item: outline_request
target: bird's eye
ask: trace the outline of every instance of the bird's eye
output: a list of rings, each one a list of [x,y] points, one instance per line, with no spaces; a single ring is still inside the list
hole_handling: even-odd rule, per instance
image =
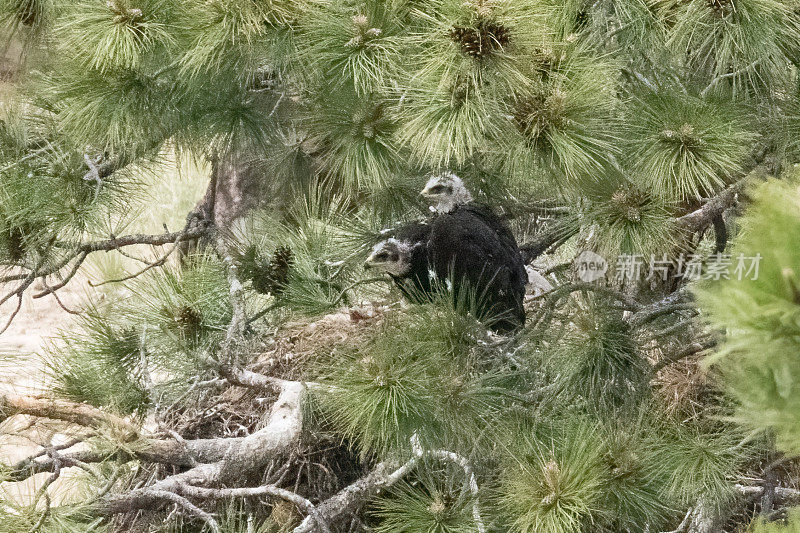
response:
[[[441,193],[446,188],[442,185],[436,185],[432,187],[431,187],[430,191],[433,193]]]
[[[376,259],[380,261],[384,261],[388,259],[388,254],[384,252],[382,252],[376,256]]]
[[[393,262],[397,262],[399,258],[399,256],[397,253],[393,253],[392,255],[391,253],[390,260]]]

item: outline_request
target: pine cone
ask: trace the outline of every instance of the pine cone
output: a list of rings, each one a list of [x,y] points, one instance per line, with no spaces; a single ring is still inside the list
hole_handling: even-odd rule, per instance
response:
[[[282,293],[288,283],[289,273],[294,261],[293,252],[287,247],[281,246],[276,251],[270,263],[272,274],[272,279],[273,293],[278,294]]]
[[[510,33],[507,27],[495,22],[489,21],[479,21],[475,27],[454,26],[449,33],[449,37],[455,42],[460,44],[463,52],[472,57],[479,59],[500,50],[510,42]]]
[[[178,311],[175,317],[175,320],[180,330],[185,334],[189,336],[194,336],[198,334],[201,328],[203,317],[201,312],[193,307],[188,305],[183,305]]]
[[[293,252],[288,247],[280,246],[275,252],[270,262],[258,261],[253,270],[252,275],[253,289],[262,294],[281,295],[287,285],[291,267],[294,261],[293,256]]]

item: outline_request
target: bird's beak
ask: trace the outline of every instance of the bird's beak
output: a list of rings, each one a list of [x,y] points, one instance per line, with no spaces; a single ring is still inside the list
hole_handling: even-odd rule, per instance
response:
[[[430,197],[431,195],[429,188],[425,187],[421,192],[420,190],[420,195],[424,197]]]
[[[364,268],[366,269],[370,269],[374,267],[374,255],[370,255],[366,260],[364,264]]]

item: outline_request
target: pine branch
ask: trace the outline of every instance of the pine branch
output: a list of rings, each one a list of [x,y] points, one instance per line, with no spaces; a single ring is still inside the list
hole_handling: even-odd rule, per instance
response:
[[[702,207],[677,219],[679,228],[685,230],[690,233],[696,233],[704,230],[714,223],[714,219],[720,216],[725,211],[734,205],[744,185],[745,179],[744,179],[728,187],[705,203]]]
[[[573,226],[560,226],[556,226],[538,234],[530,241],[519,246],[524,262],[528,264],[544,253],[552,253],[552,251],[577,233],[578,229],[577,225]]]
[[[662,316],[681,310],[695,310],[695,306],[692,302],[692,294],[686,290],[679,290],[672,293],[660,300],[643,307],[628,317],[628,322],[634,327],[640,327]]]
[[[89,254],[103,251],[107,252],[134,245],[145,245],[158,246],[172,243],[174,245],[170,253],[175,249],[180,242],[201,238],[206,235],[209,229],[209,225],[203,221],[192,217],[183,230],[176,232],[167,232],[157,235],[135,234],[118,237],[112,236],[110,239],[83,243],[73,247],[71,252],[48,267],[43,267],[43,260],[28,272],[0,277],[0,284],[16,281],[21,281],[16,287],[0,299],[0,306],[14,296],[19,300],[16,309],[2,329],[0,329],[0,334],[6,331],[18,313],[21,307],[23,295],[37,279],[44,279],[59,272],[75,260],[75,263],[59,284],[47,286],[45,290],[34,295],[34,298],[40,298],[50,294],[54,294],[68,284],[74,277]],[[166,255],[133,276],[128,276],[127,279],[140,275],[151,268],[164,264]]]
[[[381,462],[367,475],[341,490],[333,496],[321,503],[317,507],[319,515],[332,527],[336,528],[346,522],[361,509],[366,502],[381,491],[391,487],[411,472],[419,460],[416,456],[402,465],[393,461]],[[316,523],[314,517],[310,516],[305,518],[301,524],[294,529],[292,533],[311,533],[315,531]]]
[[[139,429],[129,421],[86,404],[75,403],[66,400],[42,398],[37,397],[12,394],[6,394],[0,397],[0,417],[4,419],[16,414],[21,414],[63,421],[93,428],[112,427],[122,429],[124,433],[123,440],[131,440],[139,434]]]
[[[614,289],[599,284],[586,282],[575,282],[561,285],[550,291],[534,297],[534,300],[544,299],[544,301],[534,317],[530,323],[536,324],[546,317],[550,311],[557,306],[560,301],[575,292],[595,292],[601,295],[615,300],[621,303],[627,308],[634,311],[642,309],[643,305],[632,297]]]

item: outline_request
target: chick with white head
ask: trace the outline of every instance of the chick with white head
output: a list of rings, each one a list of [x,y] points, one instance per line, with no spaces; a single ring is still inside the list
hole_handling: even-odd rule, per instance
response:
[[[432,175],[421,192],[423,196],[433,203],[435,203],[434,208],[437,213],[448,213],[454,210],[458,206],[470,203],[473,199],[463,182],[456,174],[447,171],[440,174]]]
[[[401,277],[407,275],[411,267],[411,255],[414,248],[413,244],[408,242],[400,241],[394,238],[390,238],[376,244],[373,248],[371,253],[365,263],[365,268],[374,268],[385,272],[396,277]]]

